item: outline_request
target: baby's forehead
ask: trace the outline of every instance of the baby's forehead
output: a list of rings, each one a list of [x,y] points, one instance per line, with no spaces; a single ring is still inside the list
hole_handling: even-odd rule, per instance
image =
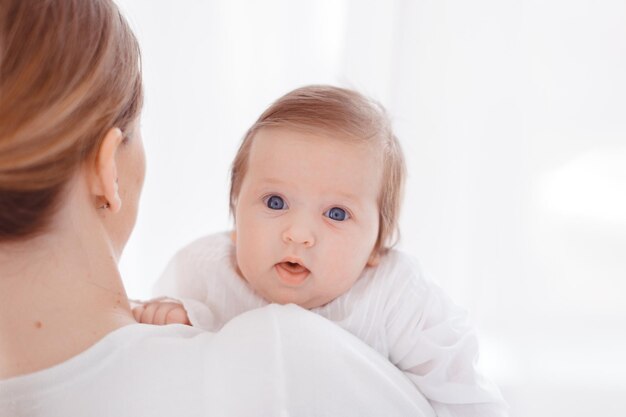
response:
[[[262,183],[267,184],[288,185],[292,188],[315,190],[319,193],[350,194],[353,190],[368,196],[374,192],[377,196],[382,178],[382,159],[379,152],[374,152],[367,142],[332,135],[298,131],[287,129],[266,129],[258,133],[250,150],[251,154],[248,161],[248,181],[258,185]]]
[[[304,167],[308,167],[314,172],[324,169],[336,170],[347,166],[353,169],[350,173],[345,171],[345,175],[360,175],[360,171],[377,171],[383,168],[384,161],[383,154],[379,141],[372,138],[360,138],[340,132],[317,129],[303,129],[278,127],[260,129],[252,139],[247,158],[248,166],[272,162],[276,164],[291,164],[293,159]]]
[[[311,143],[323,141],[337,142],[343,145],[348,145],[344,148],[349,149],[352,145],[355,151],[362,150],[371,150],[375,152],[380,152],[383,147],[383,141],[379,135],[375,133],[363,133],[350,130],[333,128],[321,125],[278,125],[274,126],[265,126],[257,130],[252,137],[252,144],[260,138],[274,137],[279,136],[283,138],[292,139],[294,138]],[[278,147],[286,143],[279,140],[273,142],[273,147]]]

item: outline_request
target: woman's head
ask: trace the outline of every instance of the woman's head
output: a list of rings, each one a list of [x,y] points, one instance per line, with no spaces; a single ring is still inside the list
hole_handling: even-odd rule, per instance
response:
[[[1,0],[0,15],[0,240],[12,240],[30,236],[45,230],[67,184],[84,162],[94,157],[107,133],[113,128],[119,128],[125,138],[131,136],[142,105],[142,86],[139,46],[127,23],[111,0]]]
[[[372,101],[355,91],[331,86],[313,85],[294,90],[281,97],[264,112],[246,134],[233,163],[231,175],[230,208],[234,215],[241,186],[247,171],[248,160],[253,140],[259,131],[266,128],[284,128],[328,135],[332,137],[344,138],[357,144],[371,144],[382,162],[382,181],[378,186],[379,229],[375,249],[379,253],[383,253],[394,244],[398,234],[398,221],[405,174],[405,162],[399,143],[392,131],[390,122],[383,108],[377,103]]]

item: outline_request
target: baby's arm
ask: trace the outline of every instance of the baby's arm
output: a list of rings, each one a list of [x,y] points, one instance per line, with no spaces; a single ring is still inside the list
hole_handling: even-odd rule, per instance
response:
[[[159,325],[172,324],[182,324],[191,325],[186,311],[182,305],[176,302],[155,300],[144,303],[139,306],[133,308],[133,314],[138,323]]]
[[[401,268],[405,275],[404,286],[396,289],[393,302],[389,304],[386,327],[388,339],[390,360],[399,367],[428,399],[440,417],[501,417],[508,416],[507,406],[500,395],[498,388],[475,367],[478,356],[478,340],[466,311],[456,306],[439,287],[423,279],[415,268]]]

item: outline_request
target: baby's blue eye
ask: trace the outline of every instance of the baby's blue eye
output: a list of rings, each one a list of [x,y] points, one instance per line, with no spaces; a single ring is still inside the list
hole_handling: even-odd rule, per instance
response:
[[[338,207],[333,207],[323,214],[325,215],[331,219],[337,221],[343,221],[348,219],[349,217],[348,213],[343,209]]]
[[[272,195],[267,199],[266,204],[267,207],[273,210],[280,210],[285,209],[286,205],[284,201],[281,197],[274,195]]]

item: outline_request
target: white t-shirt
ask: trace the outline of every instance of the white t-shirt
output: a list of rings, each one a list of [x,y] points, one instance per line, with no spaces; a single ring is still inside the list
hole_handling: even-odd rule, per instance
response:
[[[415,261],[401,252],[393,250],[382,258],[380,264],[374,268],[367,268],[349,291],[326,305],[311,310],[335,323],[365,342],[405,373],[415,385],[429,400],[439,417],[475,417],[508,416],[507,408],[496,386],[482,375],[476,367],[478,352],[478,341],[465,311],[454,304],[439,287],[422,276]],[[155,296],[167,296],[182,301],[192,324],[207,330],[216,331],[231,319],[243,312],[269,304],[253,291],[236,271],[235,249],[228,233],[221,233],[201,238],[179,251],[170,262],[155,287]]]
[[[241,417],[400,416],[433,417],[434,412],[425,399],[414,395],[414,389],[405,376],[361,341],[318,316],[294,305],[272,305],[243,314],[231,321],[216,334],[192,327],[180,325],[156,326],[136,324],[124,327],[113,332],[87,350],[66,362],[38,372],[0,381],[0,416],[5,417],[167,417],[180,416]]]

